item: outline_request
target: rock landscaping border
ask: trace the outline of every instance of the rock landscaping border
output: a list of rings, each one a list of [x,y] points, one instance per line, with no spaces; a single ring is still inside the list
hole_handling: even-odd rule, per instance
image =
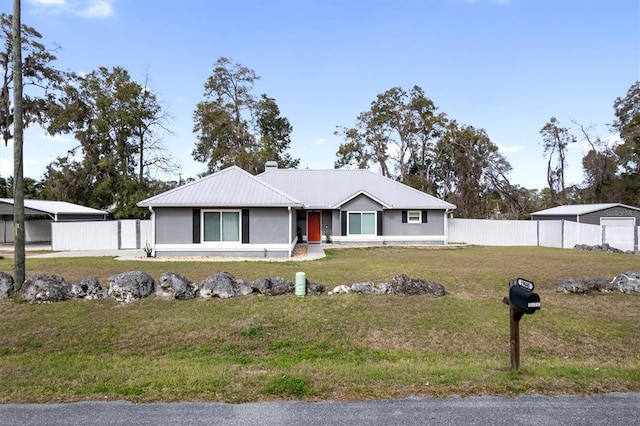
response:
[[[269,277],[258,279],[249,283],[235,277],[230,272],[219,272],[209,276],[199,283],[192,282],[188,278],[173,272],[166,272],[161,275],[157,282],[147,273],[140,271],[131,271],[109,276],[109,288],[103,288],[96,277],[86,278],[68,285],[62,277],[45,275],[35,275],[25,280],[19,295],[21,299],[30,303],[49,303],[73,299],[82,299],[89,300],[105,298],[111,298],[124,303],[134,302],[153,295],[160,298],[183,300],[187,300],[199,297],[203,299],[218,298],[224,299],[249,295],[253,293],[268,296],[278,296],[292,293],[296,290],[293,282],[281,277]],[[443,285],[416,278],[409,277],[405,274],[398,274],[388,283],[375,284],[371,281],[338,286],[328,293],[325,285],[306,280],[306,294],[318,296],[323,294],[334,295],[348,293],[357,293],[374,295],[395,294],[417,295],[430,294],[443,297],[446,293]],[[0,271],[0,298],[10,297],[14,282],[12,276]]]

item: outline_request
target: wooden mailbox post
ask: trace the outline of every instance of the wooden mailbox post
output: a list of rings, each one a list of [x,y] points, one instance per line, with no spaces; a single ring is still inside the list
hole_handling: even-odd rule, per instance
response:
[[[520,278],[509,281],[509,296],[503,298],[503,302],[509,306],[510,314],[510,339],[511,367],[513,371],[518,371],[520,367],[520,349],[519,322],[524,314],[531,314],[540,309],[540,299],[537,293],[533,293],[534,286],[533,282]]]

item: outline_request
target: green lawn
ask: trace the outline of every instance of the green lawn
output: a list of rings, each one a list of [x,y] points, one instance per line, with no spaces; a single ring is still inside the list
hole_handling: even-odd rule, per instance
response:
[[[77,300],[47,305],[32,305],[14,300],[0,300],[0,402],[36,402],[125,399],[138,402],[183,400],[240,402],[291,399],[315,401],[420,396],[554,394],[590,394],[608,392],[640,391],[640,295],[603,294],[571,295],[554,293],[555,284],[566,277],[610,279],[621,272],[640,269],[640,256],[541,248],[488,248],[439,249],[384,247],[328,250],[326,259],[310,262],[124,262],[107,258],[27,259],[27,274],[57,274],[69,282],[96,275],[105,286],[111,274],[140,269],[157,278],[165,271],[179,272],[195,282],[222,270],[248,281],[269,276],[281,276],[294,281],[296,271],[304,271],[310,280],[329,286],[372,280],[378,284],[400,273],[441,283],[447,288],[447,296],[368,296],[356,294],[297,298],[293,295],[274,297],[254,295],[233,299],[170,301],[151,298],[125,305],[111,300],[88,301]],[[520,276],[534,281],[542,302],[542,310],[521,320],[521,371],[510,371],[508,307],[502,303],[510,279]],[[0,260],[0,270],[12,273],[12,259]]]

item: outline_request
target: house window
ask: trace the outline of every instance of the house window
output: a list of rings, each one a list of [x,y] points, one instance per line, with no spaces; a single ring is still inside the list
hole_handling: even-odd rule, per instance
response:
[[[222,241],[223,242],[240,242],[240,214],[236,211],[205,211],[203,214],[203,241],[218,242]]]
[[[408,223],[420,223],[422,222],[421,211],[408,211],[407,218],[408,216]]]
[[[349,212],[348,221],[349,228],[348,231],[349,235],[376,235],[376,212]]]

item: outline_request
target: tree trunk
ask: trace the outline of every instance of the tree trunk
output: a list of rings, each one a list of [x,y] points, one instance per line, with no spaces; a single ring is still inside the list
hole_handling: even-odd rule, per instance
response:
[[[25,231],[24,226],[25,222],[24,203],[23,158],[23,98],[22,75],[22,51],[21,28],[21,0],[14,0],[13,23],[13,53],[14,105],[14,216],[15,237],[14,244],[14,291],[19,291],[25,279]]]

